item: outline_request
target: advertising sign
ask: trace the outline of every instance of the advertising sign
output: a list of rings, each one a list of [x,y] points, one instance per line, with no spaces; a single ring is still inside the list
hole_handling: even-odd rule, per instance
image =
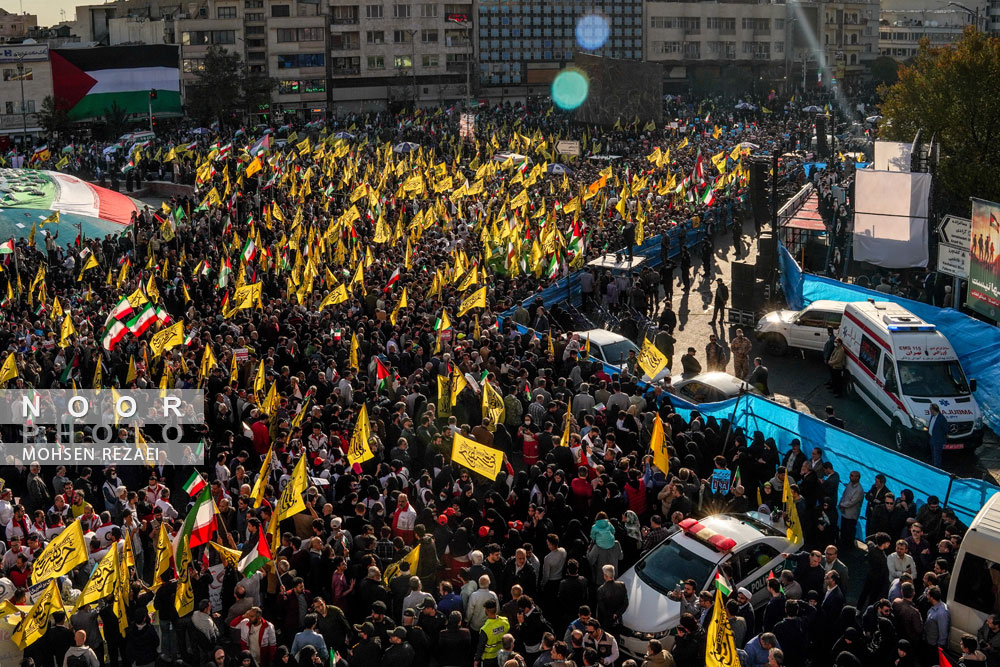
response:
[[[967,306],[972,309],[996,321],[1000,318],[1000,204],[977,199],[973,199],[972,211],[971,252]]]

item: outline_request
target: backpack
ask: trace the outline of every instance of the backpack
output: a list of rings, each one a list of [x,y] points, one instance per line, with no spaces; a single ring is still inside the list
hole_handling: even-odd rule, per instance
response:
[[[90,667],[90,663],[83,654],[77,653],[66,656],[65,667]]]

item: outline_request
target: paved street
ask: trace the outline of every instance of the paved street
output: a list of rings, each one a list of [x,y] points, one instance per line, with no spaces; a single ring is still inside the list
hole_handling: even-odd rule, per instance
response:
[[[763,352],[762,346],[755,341],[751,357],[761,356],[769,371],[769,385],[775,400],[802,412],[823,416],[826,405],[832,405],[848,430],[880,444],[887,445],[891,442],[889,427],[859,398],[851,396],[837,398],[824,386],[830,375],[819,354],[791,349],[782,357],[771,356]],[[689,345],[698,349],[698,357],[704,366],[704,350],[711,333],[716,333],[726,342],[735,334],[735,327],[728,325],[710,325],[715,278],[722,276],[731,289],[731,264],[734,260],[729,234],[718,234],[716,239],[717,246],[712,276],[705,276],[700,260],[700,253],[692,252],[692,287],[689,293],[684,294],[679,280],[675,280],[673,305],[678,315],[677,342],[675,347],[679,370],[679,358]],[[996,483],[1000,480],[1000,446],[995,435],[987,431],[986,443],[974,454],[960,454],[944,457],[947,470],[963,477],[987,478]],[[745,242],[751,242],[750,258],[743,257],[743,261],[754,261],[756,250],[752,224],[748,222],[743,229],[751,234],[745,237]],[[907,451],[909,455],[929,462],[929,454],[917,451]],[[752,327],[744,329],[744,334],[752,337]],[[726,370],[733,372],[731,362]]]

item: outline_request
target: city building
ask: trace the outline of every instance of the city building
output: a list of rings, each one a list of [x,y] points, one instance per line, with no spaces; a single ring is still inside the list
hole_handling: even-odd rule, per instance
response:
[[[754,4],[738,1],[722,2],[646,2],[643,23],[645,60],[664,63],[664,90],[668,93],[687,93],[710,94],[735,91],[760,92],[773,89],[776,81],[785,77],[786,45],[786,4],[766,2]]]
[[[944,4],[935,0],[883,0],[880,11],[878,48],[880,55],[888,56],[902,62],[916,55],[920,40],[926,38],[932,46],[941,46],[956,42],[966,27],[978,24],[979,29],[987,28],[989,21],[987,3],[977,4],[971,1],[967,4],[950,3]]]
[[[38,113],[46,96],[52,96],[53,86],[48,44],[44,43],[0,44],[0,148],[10,141],[20,143],[25,135],[35,138],[41,131]]]
[[[32,14],[23,13],[19,14],[0,9],[0,40],[20,40],[28,36],[30,30],[37,26],[37,16]]]
[[[479,0],[477,10],[479,97],[493,102],[506,100],[517,101],[549,95],[552,81],[561,69],[573,63],[575,52],[580,51],[614,58],[638,60],[643,59],[643,3],[639,0],[594,0],[588,3],[577,0]]]
[[[878,32],[877,27],[879,4],[877,0],[834,0],[830,2],[805,1],[788,3],[788,23],[794,48],[788,55],[790,72],[801,74],[806,89],[821,85],[828,88],[836,86],[849,93],[866,73],[870,62],[878,56]]]
[[[473,2],[423,2],[360,0],[330,0],[330,57],[331,103],[336,113],[379,110],[414,105],[428,107],[448,104],[463,99],[475,76],[472,25]]]

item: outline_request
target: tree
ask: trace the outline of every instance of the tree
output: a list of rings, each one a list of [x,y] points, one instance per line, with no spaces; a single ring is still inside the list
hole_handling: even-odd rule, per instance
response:
[[[52,96],[47,96],[42,100],[40,111],[38,115],[40,125],[48,136],[54,137],[63,132],[68,132],[71,124],[68,116],[69,106],[63,98],[57,99]]]
[[[274,80],[248,70],[239,55],[213,46],[207,53],[202,68],[196,74],[197,80],[188,99],[188,115],[205,125],[218,121],[221,127],[238,125],[243,119],[235,117],[243,111],[254,113],[259,106],[270,102],[272,92],[276,84]]]
[[[877,86],[890,86],[894,84],[898,81],[898,73],[899,65],[897,61],[890,57],[886,56],[880,56],[871,63],[870,70],[873,83]]]
[[[879,89],[884,101],[881,105],[883,120],[880,128],[882,136],[890,140],[911,142],[919,129],[927,140],[933,136],[940,144],[941,156],[937,174],[938,211],[969,215],[969,196],[1000,201],[1000,180],[996,177],[995,168],[1000,162],[1000,99],[995,92],[1000,89],[1000,40],[969,27],[956,44],[935,48],[923,40],[912,64],[900,67],[898,83]]]
[[[128,112],[117,103],[117,101],[113,100],[111,106],[104,109],[103,120],[107,138],[116,139],[125,132],[128,124]]]

